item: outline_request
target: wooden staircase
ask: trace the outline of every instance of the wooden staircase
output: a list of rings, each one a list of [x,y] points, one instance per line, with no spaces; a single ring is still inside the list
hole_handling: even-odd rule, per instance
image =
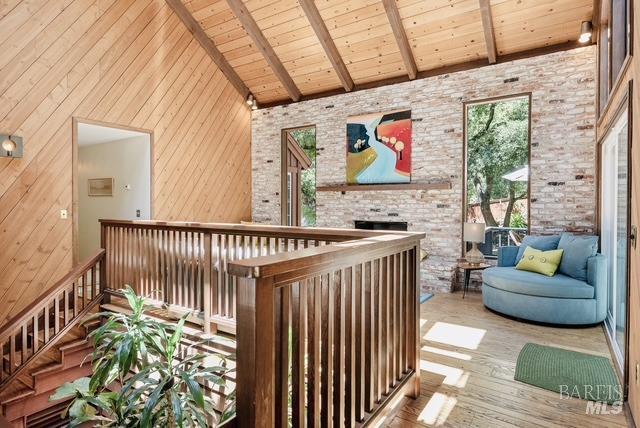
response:
[[[0,408],[4,417],[16,427],[50,427],[65,426],[67,422],[59,416],[68,405],[68,401],[50,403],[49,398],[59,386],[66,382],[71,382],[81,377],[91,375],[91,355],[93,348],[87,337],[88,333],[101,324],[99,319],[87,324],[74,326],[57,343],[42,354],[8,384],[0,393]],[[209,356],[203,362],[208,365],[220,365],[219,355],[228,357],[227,366],[235,369],[235,341],[233,336],[222,334],[208,335],[209,342],[202,345],[196,345],[203,337],[202,326],[197,323],[187,322],[184,328],[184,335],[181,346],[184,351],[183,357],[197,353],[203,353]],[[235,373],[231,372],[225,379],[228,384],[223,388],[218,385],[200,383],[204,391],[213,401],[215,410],[219,413],[223,411],[228,394],[235,388]],[[101,305],[99,310],[107,312],[130,313],[127,303],[124,299],[113,296],[110,303]],[[176,321],[177,314],[161,308],[149,310],[149,318],[170,323]],[[3,356],[3,367],[6,374],[9,370],[9,356],[6,352]],[[29,335],[27,342],[28,354],[32,350],[33,336]],[[42,331],[38,339],[41,345],[43,341]]]
[[[3,416],[15,426],[20,427],[49,423],[50,408],[61,403],[50,403],[48,399],[58,386],[89,374],[91,370],[91,363],[81,364],[91,352],[91,346],[87,340],[88,331],[99,324],[99,320],[83,326],[81,322],[91,313],[97,311],[103,299],[101,271],[103,273],[104,250],[99,250],[94,255],[78,265],[64,277],[0,329],[0,410]]]
[[[0,407],[5,418],[17,427],[38,426],[40,422],[47,421],[47,425],[39,426],[56,426],[52,421],[58,422],[62,420],[58,411],[61,403],[49,403],[49,397],[54,393],[56,388],[67,382],[71,382],[81,377],[91,375],[91,355],[93,348],[87,339],[87,335],[89,331],[99,324],[99,320],[86,326],[76,326],[68,331],[55,347],[51,347],[34,361],[0,392]],[[9,363],[8,355],[3,355],[3,364],[5,368]],[[52,409],[56,409],[53,418]]]

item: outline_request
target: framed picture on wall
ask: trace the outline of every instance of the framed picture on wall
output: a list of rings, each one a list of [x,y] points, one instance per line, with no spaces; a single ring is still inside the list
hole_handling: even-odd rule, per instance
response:
[[[88,179],[88,196],[113,196],[113,192],[114,178],[96,178],[94,179]]]
[[[410,183],[411,177],[412,129],[411,110],[403,110],[349,117],[347,123],[347,166],[347,184],[367,184]]]

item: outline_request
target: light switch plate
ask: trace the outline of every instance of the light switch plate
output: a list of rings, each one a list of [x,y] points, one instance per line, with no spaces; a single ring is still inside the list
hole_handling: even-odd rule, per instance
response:
[[[60,218],[63,219],[67,219],[68,217],[68,211],[65,209],[61,209],[60,212]]]

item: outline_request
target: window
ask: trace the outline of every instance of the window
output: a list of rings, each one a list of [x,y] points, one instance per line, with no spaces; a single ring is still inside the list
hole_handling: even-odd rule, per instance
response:
[[[282,153],[282,209],[282,224],[292,226],[305,226],[312,227],[316,226],[316,134],[314,126],[283,130]]]
[[[599,113],[602,114],[608,102],[610,85],[609,62],[609,29],[608,25],[604,24],[600,27],[600,34],[599,36],[600,40],[598,44],[599,54],[599,101]]]
[[[622,75],[626,64],[632,54],[632,2],[628,0],[605,0],[600,3],[598,34],[598,76],[599,114],[603,114],[608,105],[611,95]]]
[[[480,245],[480,249],[487,257],[495,257],[499,246],[512,244],[520,239],[528,232],[529,222],[529,170],[530,124],[530,95],[522,95],[506,98],[465,104],[465,206],[464,221],[486,223],[485,243]]]
[[[290,131],[292,135],[311,161],[311,166],[302,172],[301,200],[302,210],[302,226],[312,227],[316,226],[316,138],[315,127]]]

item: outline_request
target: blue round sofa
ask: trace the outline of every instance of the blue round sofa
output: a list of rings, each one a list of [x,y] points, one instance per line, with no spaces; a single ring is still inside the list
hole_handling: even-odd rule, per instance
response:
[[[588,258],[586,281],[558,273],[551,277],[535,273],[514,269],[519,247],[499,247],[497,267],[488,268],[483,273],[482,297],[484,305],[488,308],[503,314],[522,319],[544,323],[570,325],[586,325],[600,323],[605,319],[607,312],[607,271],[606,258],[599,254]]]

